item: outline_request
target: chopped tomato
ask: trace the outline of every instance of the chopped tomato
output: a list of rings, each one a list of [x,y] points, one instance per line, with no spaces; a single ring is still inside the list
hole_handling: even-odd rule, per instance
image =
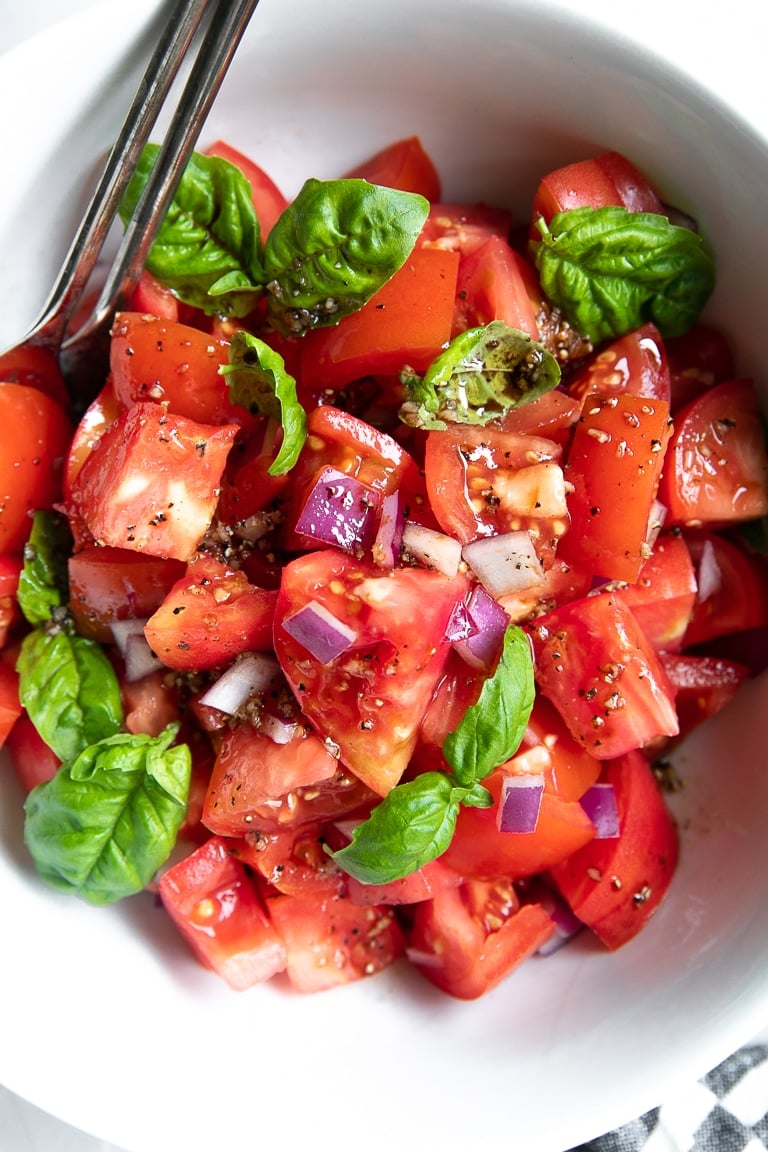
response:
[[[566,604],[526,626],[533,642],[536,679],[540,690],[556,706],[573,737],[593,756],[603,761],[643,747],[659,736],[677,735],[678,729],[672,691],[658,657],[638,625],[631,610],[610,593]]]
[[[268,174],[251,159],[225,141],[217,140],[206,149],[207,155],[216,156],[231,163],[241,171],[249,181],[254,208],[259,221],[262,239],[265,239],[276,221],[288,205],[288,201]]]
[[[11,730],[21,715],[23,710],[19,698],[19,676],[15,669],[4,661],[0,661],[0,748],[5,743]]]
[[[212,669],[225,666],[242,653],[249,651],[268,651],[272,645],[272,625],[277,593],[251,585],[244,572],[201,552],[188,565],[185,573],[171,586],[160,604],[146,623],[145,634],[150,646],[161,661],[169,667],[183,671]]]
[[[590,927],[607,948],[616,950],[637,934],[660,903],[672,879],[678,856],[677,829],[667,808],[652,769],[641,752],[633,751],[608,764],[601,779],[615,789],[620,827],[620,837],[595,839],[552,870],[552,879],[576,916]]]
[[[509,210],[493,205],[474,203],[432,202],[429,214],[417,243],[459,252],[466,257],[479,248],[490,238],[495,236],[508,240],[513,227],[513,219]]]
[[[590,567],[594,575],[610,579],[636,581],[649,552],[648,539],[665,451],[670,435],[669,406],[666,401],[620,393],[612,396],[593,394],[585,398],[582,415],[576,426],[564,469],[565,481],[574,487],[567,501],[572,523],[558,550],[563,559]]]
[[[5,647],[14,628],[22,620],[16,597],[22,564],[21,555],[0,554],[0,651]]]
[[[455,833],[451,843],[441,859],[462,876],[488,880],[503,876],[516,880],[535,875],[562,860],[589,841],[594,835],[594,828],[578,801],[564,800],[553,791],[545,790],[542,797],[537,826],[533,833],[501,832],[497,825],[497,810],[505,774],[515,774],[502,765],[482,781],[494,799],[493,808],[462,807],[459,812]]]
[[[184,859],[167,870],[159,880],[159,894],[168,913],[201,963],[221,976],[234,990],[243,990],[265,981],[286,968],[287,956],[282,940],[269,920],[258,891],[243,864],[236,859],[227,841],[215,835]]]
[[[342,894],[346,891],[348,879],[325,849],[324,824],[316,820],[298,826],[269,832],[253,831],[246,833],[244,842],[238,849],[238,858],[258,872],[272,888],[287,895],[307,895],[318,899]]]
[[[534,195],[532,210],[533,235],[538,238],[539,234],[535,226],[536,219],[543,217],[548,223],[556,213],[583,206],[598,207],[619,205],[632,212],[663,212],[663,206],[645,176],[629,161],[618,152],[606,152],[592,159],[580,161],[552,171],[542,178]]]
[[[668,525],[717,526],[758,518],[768,514],[768,457],[757,395],[753,380],[742,378],[716,385],[683,407],[676,415],[674,433],[665,461],[659,496],[668,509]]]
[[[543,437],[522,435],[468,425],[458,425],[455,429],[428,432],[425,454],[425,474],[431,506],[443,530],[464,544],[481,537],[525,528],[529,531],[540,554],[551,549],[567,528],[566,498],[560,461],[562,453],[560,445]]]
[[[564,447],[569,443],[573,428],[581,413],[581,399],[558,389],[552,389],[533,401],[513,408],[503,417],[502,424],[504,431],[513,433],[540,436],[554,441]]]
[[[374,904],[399,905],[414,904],[432,898],[446,889],[458,887],[462,882],[462,877],[439,858],[428,862],[406,877],[383,884],[365,884],[352,877],[348,879],[347,889],[350,901],[363,906]]]
[[[690,623],[697,597],[697,585],[696,574],[691,554],[685,539],[677,533],[663,533],[654,544],[652,554],[642,565],[636,584],[610,584],[605,587],[619,601],[629,606],[650,644],[657,650],[676,651],[680,649]]]
[[[261,513],[274,508],[281,495],[292,483],[294,475],[288,472],[275,475],[269,473],[282,439],[282,433],[275,420],[262,419],[259,427],[255,428],[247,440],[237,440],[230,452],[222,479],[221,491],[215,517],[224,524],[238,526]],[[267,518],[261,521],[267,530],[270,522]]]
[[[82,466],[103,433],[120,413],[121,407],[115,395],[111,377],[89,404],[78,424],[71,442],[66,462],[63,489],[65,499],[69,499],[74,482]]]
[[[479,248],[461,258],[458,271],[453,334],[497,320],[526,333],[534,339],[539,339],[539,328],[521,267],[522,259],[501,236],[489,237]]]
[[[407,942],[409,960],[430,982],[458,999],[473,1000],[494,988],[524,960],[535,952],[554,934],[555,924],[542,904],[532,903],[521,905],[511,882],[502,879],[487,883],[477,881],[444,891],[432,899],[416,906]]]
[[[0,385],[0,553],[20,552],[29,535],[32,524],[31,515],[38,510],[50,510],[60,497],[64,462],[73,431],[63,408],[47,394],[36,387],[3,381]]]
[[[70,606],[79,633],[106,644],[113,643],[112,620],[141,619],[148,617],[158,608],[171,588],[184,572],[184,565],[180,561],[163,559],[122,548],[86,546],[68,559]]]
[[[278,826],[280,804],[285,807],[286,827],[297,825],[294,796],[302,790],[314,791],[322,784],[334,780],[338,766],[336,758],[321,739],[300,725],[287,743],[277,743],[257,728],[246,722],[237,725],[224,736],[214,763],[201,820],[213,832],[227,836],[244,836],[250,829],[270,831]],[[317,804],[316,819],[322,814]],[[359,803],[361,798],[357,793],[354,798]]]
[[[419,136],[412,136],[394,142],[353,168],[345,174],[345,178],[365,179],[371,183],[420,194],[432,203],[440,199],[440,180],[433,162],[425,150]]]
[[[671,407],[674,414],[701,393],[715,385],[736,378],[735,365],[731,345],[725,334],[710,325],[698,323],[686,333],[676,337],[666,337],[665,345],[670,373],[671,395]]]
[[[305,716],[321,735],[339,746],[341,762],[379,795],[385,795],[401,777],[416,743],[418,730],[440,676],[449,650],[444,634],[452,612],[467,592],[467,578],[460,574],[452,579],[432,570],[399,567],[388,572],[330,549],[301,556],[285,566],[275,616],[274,643],[277,657]],[[348,647],[330,659],[317,656],[285,627],[299,611],[316,612],[317,606],[354,635]]]
[[[218,369],[227,362],[227,343],[193,327],[147,314],[120,312],[113,322],[110,346],[110,366],[114,393],[119,405],[125,409],[144,401],[166,404],[169,412],[206,424],[249,424],[253,421],[244,409],[230,402],[227,382]]]
[[[304,896],[278,894],[267,901],[271,918],[285,945],[287,956],[287,973],[292,989],[302,993],[317,992],[371,976],[385,969],[404,953],[403,934],[392,909],[380,905],[364,907],[357,906],[344,897],[331,897],[320,900]]]
[[[155,556],[187,560],[194,554],[213,517],[226,458],[238,429],[237,425],[211,426],[166,412],[158,403],[146,402],[133,406],[111,423],[91,451],[72,484],[71,499],[74,512],[82,518],[98,544],[144,551]]]
[[[6,738],[5,745],[14,772],[24,792],[28,793],[32,788],[53,778],[61,763],[39,734],[26,712],[21,711]]]
[[[751,672],[747,665],[734,661],[712,656],[699,656],[676,653],[663,653],[662,662],[667,676],[674,690],[681,737],[687,734],[700,723],[716,713],[734,697],[738,689]]]
[[[169,723],[180,721],[180,713],[177,695],[165,672],[158,670],[136,680],[121,682],[121,690],[125,714],[124,723],[126,730],[133,733],[144,733],[154,736],[159,735]]]
[[[35,388],[49,396],[53,400],[65,411],[69,409],[70,399],[57,356],[47,348],[39,345],[22,344],[0,354],[0,381]]]
[[[405,263],[361,310],[342,319],[337,326],[310,330],[303,339],[301,375],[306,387],[340,388],[359,378],[371,375],[395,375],[406,367],[424,373],[451,337],[459,258],[457,253],[434,248],[415,248]]]
[[[578,369],[568,381],[568,393],[582,400],[593,393],[609,396],[625,392],[671,403],[670,376],[664,344],[654,324],[648,323],[602,348],[580,364]]]
[[[768,624],[768,561],[763,557],[745,550],[734,541],[714,532],[692,532],[685,536],[696,569],[698,590],[691,618],[683,639],[683,647],[687,649],[726,635],[761,628]]]
[[[129,311],[136,313],[161,318],[175,322],[179,322],[179,303],[178,299],[171,289],[165,287],[144,269],[129,299]]]
[[[552,790],[565,801],[578,800],[596,781],[602,769],[602,763],[588,752],[574,739],[556,708],[546,697],[538,693],[521,746],[521,751],[513,760],[516,765],[527,749],[534,748],[538,754],[545,750],[546,755],[536,765],[535,771],[540,771],[549,779]]]

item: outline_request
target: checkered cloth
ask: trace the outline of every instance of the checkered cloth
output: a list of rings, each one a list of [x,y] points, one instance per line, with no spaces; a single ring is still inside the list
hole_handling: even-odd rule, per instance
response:
[[[620,1129],[575,1148],[570,1152],[764,1152],[768,1147],[768,1045],[754,1044],[741,1049],[698,1082],[681,1090],[660,1106]]]

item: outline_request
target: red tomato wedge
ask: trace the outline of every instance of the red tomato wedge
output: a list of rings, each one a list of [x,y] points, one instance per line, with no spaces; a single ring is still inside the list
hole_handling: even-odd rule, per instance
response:
[[[113,636],[110,625],[115,620],[147,618],[159,608],[165,596],[184,573],[184,565],[179,561],[162,559],[126,549],[89,546],[71,556],[68,562],[70,605],[79,632],[102,643],[113,643]]]
[[[494,988],[524,960],[535,952],[554,934],[555,925],[545,908],[537,903],[521,905],[510,883],[500,880],[492,883],[475,882],[442,892],[434,898],[416,906],[412,925],[408,933],[407,954],[412,964],[433,984],[458,999],[474,1000]]]
[[[257,888],[243,864],[236,859],[225,839],[212,837],[190,855],[164,873],[159,882],[159,893],[166,910],[201,963],[218,974],[235,990],[244,990],[271,978],[286,968],[287,958],[284,943],[268,918]]]
[[[432,203],[440,199],[441,186],[439,176],[431,158],[425,150],[419,136],[411,136],[389,145],[347,172],[344,178],[365,179],[371,183],[420,194]]]
[[[696,571],[687,543],[681,535],[670,532],[660,536],[654,544],[652,553],[642,566],[637,582],[633,584],[610,584],[606,587],[616,599],[630,607],[640,627],[652,646],[658,650],[675,651],[681,648],[694,611],[697,595]]]
[[[535,222],[541,215],[548,223],[556,213],[583,206],[600,207],[615,205],[622,206],[633,212],[663,212],[663,206],[645,176],[628,160],[618,152],[607,152],[589,160],[578,161],[548,173],[540,182],[534,196],[532,210],[533,234],[538,238]]]
[[[674,434],[667,453],[659,494],[669,513],[667,523],[695,526],[721,526],[768,515],[768,457],[756,390],[752,379],[743,378],[716,385],[681,409],[676,415]]]
[[[670,884],[678,858],[678,835],[651,767],[640,752],[633,751],[606,766],[601,780],[614,788],[619,815],[620,837],[595,839],[551,871],[552,879],[576,916],[591,928],[606,947],[614,951],[634,937],[659,905]]]
[[[265,239],[276,221],[288,205],[288,201],[269,175],[250,158],[223,140],[217,140],[206,149],[208,155],[217,156],[231,163],[240,170],[250,183],[253,203],[260,226],[262,239]]]
[[[385,795],[400,778],[414,749],[420,724],[442,671],[449,650],[444,635],[452,610],[465,597],[469,581],[462,575],[452,578],[425,569],[399,568],[388,572],[330,549],[310,553],[292,561],[285,566],[275,614],[274,641],[276,655],[304,714],[320,735],[338,746],[342,763],[377,794]],[[334,657],[326,659],[313,653],[288,630],[295,615],[308,610],[314,618],[318,605],[321,613],[340,624],[350,643]],[[328,624],[327,618],[314,625],[323,637]]]
[[[359,312],[343,318],[337,326],[312,330],[303,339],[301,367],[302,379],[307,387],[341,388],[358,379],[370,375],[395,375],[406,366],[423,373],[451,337],[459,258],[457,253],[434,248],[416,248],[406,262]]]
[[[458,270],[455,317],[453,327],[453,334],[497,320],[526,333],[534,339],[539,340],[539,329],[522,268],[522,259],[501,236],[492,235],[472,252],[462,256]]]
[[[589,567],[594,575],[616,580],[636,581],[650,552],[648,540],[665,451],[671,433],[668,402],[624,393],[610,396],[593,394],[585,398],[581,417],[576,426],[564,469],[565,481],[574,487],[567,500],[572,526],[558,549],[561,557],[578,565]]]
[[[670,375],[664,343],[656,327],[649,323],[602,348],[581,365],[568,382],[568,393],[583,400],[592,393],[611,395],[623,392],[666,401],[669,405],[671,396]]]
[[[231,445],[239,429],[236,425],[211,426],[168,413],[159,404],[148,402],[135,405],[110,424],[89,454],[72,483],[71,498],[74,515],[80,516],[98,544],[141,551],[157,556],[188,560],[194,553],[211,522],[215,510],[221,478]]]
[[[70,399],[57,357],[49,349],[39,345],[23,344],[0,354],[0,382],[16,384],[37,389],[46,394],[65,411],[69,409]]]
[[[763,557],[747,551],[734,541],[716,533],[703,531],[687,533],[685,537],[696,569],[698,590],[691,618],[683,639],[683,647],[687,649],[724,636],[768,626],[768,561]]]
[[[596,759],[610,759],[646,745],[659,736],[677,735],[678,727],[672,691],[659,658],[642,632],[631,610],[609,593],[568,603],[526,626],[533,642],[536,680],[542,693],[556,706],[573,737]]]

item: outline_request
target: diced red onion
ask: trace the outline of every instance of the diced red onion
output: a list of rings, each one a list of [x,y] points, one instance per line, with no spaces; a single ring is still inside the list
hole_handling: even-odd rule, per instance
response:
[[[529,532],[521,530],[480,538],[464,546],[462,556],[478,578],[492,596],[497,597],[521,591],[540,584],[544,581],[544,573]]]
[[[299,728],[296,719],[287,719],[271,713],[265,713],[259,720],[259,730],[277,744],[282,745],[290,743]]]
[[[144,629],[147,622],[146,618],[139,619],[132,618],[123,620],[114,620],[110,622],[110,628],[114,642],[121,654],[124,656],[129,638],[136,635],[144,636]]]
[[[375,539],[379,508],[382,500],[381,493],[356,479],[333,468],[328,467],[323,469],[310,490],[295,526],[296,532],[320,543],[338,547],[345,551],[356,554],[370,549]]]
[[[456,643],[478,635],[480,629],[471,616],[466,602],[460,600],[453,609],[445,631],[445,637],[449,642]]]
[[[386,495],[382,502],[378,527],[372,546],[372,557],[375,563],[381,567],[388,568],[394,568],[399,559],[402,545],[404,519],[399,492],[395,491]]]
[[[113,620],[110,626],[115,643],[123,659],[126,681],[132,683],[148,675],[165,667],[152,650],[144,634],[145,619],[141,619]]]
[[[252,694],[265,691],[269,687],[279,670],[279,665],[273,657],[264,653],[248,653],[235,660],[200,697],[200,703],[232,716],[242,707]]]
[[[473,588],[467,603],[467,609],[470,619],[478,630],[473,634],[454,643],[455,649],[470,666],[479,670],[489,669],[495,662],[501,648],[503,637],[509,622],[509,616],[504,610],[480,584]]]
[[[614,787],[611,783],[596,783],[589,788],[580,799],[581,806],[596,828],[596,839],[614,839],[620,836],[620,827],[617,800]]]
[[[704,602],[720,590],[722,583],[722,573],[716,558],[715,550],[710,540],[706,540],[703,545],[697,572],[697,598],[699,602]]]
[[[526,834],[535,832],[538,822],[545,781],[542,774],[505,775],[503,780],[497,815],[497,826],[500,832]]]
[[[329,663],[347,649],[355,642],[357,635],[355,631],[332,614],[324,605],[316,601],[311,601],[297,612],[283,620],[282,627],[317,659],[324,664]]]
[[[424,566],[436,570],[449,577],[453,577],[457,574],[462,557],[462,547],[458,540],[446,534],[413,522],[407,521],[404,526],[402,539],[403,547],[414,559]]]

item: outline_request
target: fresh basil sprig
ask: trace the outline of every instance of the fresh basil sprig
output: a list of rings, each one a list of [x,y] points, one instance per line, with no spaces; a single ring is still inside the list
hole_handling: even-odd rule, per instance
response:
[[[484,683],[478,701],[468,709],[457,728],[446,739],[442,748],[454,774],[431,770],[393,788],[365,821],[355,829],[350,844],[330,855],[345,872],[366,884],[380,884],[403,878],[444,853],[452,839],[461,804],[477,807],[491,807],[492,797],[480,781],[516,753],[524,733],[534,701],[534,679],[530,643],[522,629],[510,625],[505,634],[501,656],[495,672]]]
[[[309,179],[277,221],[267,237],[264,255],[269,294],[269,315],[277,329],[298,335],[313,327],[337,324],[345,315],[358,311],[406,262],[427,217],[430,203],[422,196],[353,179],[322,181]]]
[[[254,308],[265,283],[259,222],[253,205],[249,183],[240,170],[226,160],[194,152],[190,158],[165,217],[150,248],[146,262],[147,270],[185,302],[210,314],[244,316]],[[130,220],[157,159],[159,145],[149,144],[144,148],[121,202],[119,212],[124,225]]]
[[[143,890],[169,855],[186,812],[192,759],[187,745],[172,745],[179,727],[173,723],[156,737],[119,733],[86,748],[70,765],[63,765],[52,779],[33,788],[25,803],[25,841],[41,876],[53,887],[76,894],[94,904],[108,904]]]
[[[33,625],[47,622],[55,611],[68,602],[68,580],[67,559],[72,549],[72,538],[66,518],[54,512],[38,511],[34,514],[31,532],[24,550],[23,564],[19,579],[17,598],[19,606],[26,620]]]
[[[167,213],[150,248],[146,262],[147,270],[185,302],[211,315],[246,316],[266,291],[270,322],[280,331],[298,335],[316,326],[337,324],[344,316],[361,308],[398,270],[410,254],[429,211],[429,204],[422,196],[351,179],[306,182],[295,199],[278,218],[264,244],[247,178],[227,160],[193,152]],[[159,145],[146,145],[120,204],[120,217],[127,225],[156,162]]]
[[[548,224],[541,218],[536,222],[542,240],[532,241],[531,248],[543,291],[562,311],[571,326],[594,343],[621,336],[647,322],[653,322],[665,338],[682,334],[693,326],[715,285],[715,264],[700,234],[687,228],[671,224],[665,216],[653,213],[633,213],[618,205],[598,208],[582,207],[556,214]]]
[[[443,429],[453,422],[482,425],[502,416],[511,409],[530,402],[558,385],[562,374],[558,362],[546,349],[527,334],[497,320],[487,325],[470,329],[455,337],[444,352],[433,361],[423,378],[408,374],[403,376],[407,397],[400,410],[400,419],[410,426],[428,429]]]
[[[270,475],[280,475],[290,470],[295,463],[306,439],[306,414],[298,399],[295,379],[287,370],[282,356],[263,341],[244,331],[238,331],[233,335],[229,350],[229,363],[219,369],[227,380],[231,401],[252,412],[275,419],[281,424],[283,431],[282,443],[275,459],[268,469]]]

